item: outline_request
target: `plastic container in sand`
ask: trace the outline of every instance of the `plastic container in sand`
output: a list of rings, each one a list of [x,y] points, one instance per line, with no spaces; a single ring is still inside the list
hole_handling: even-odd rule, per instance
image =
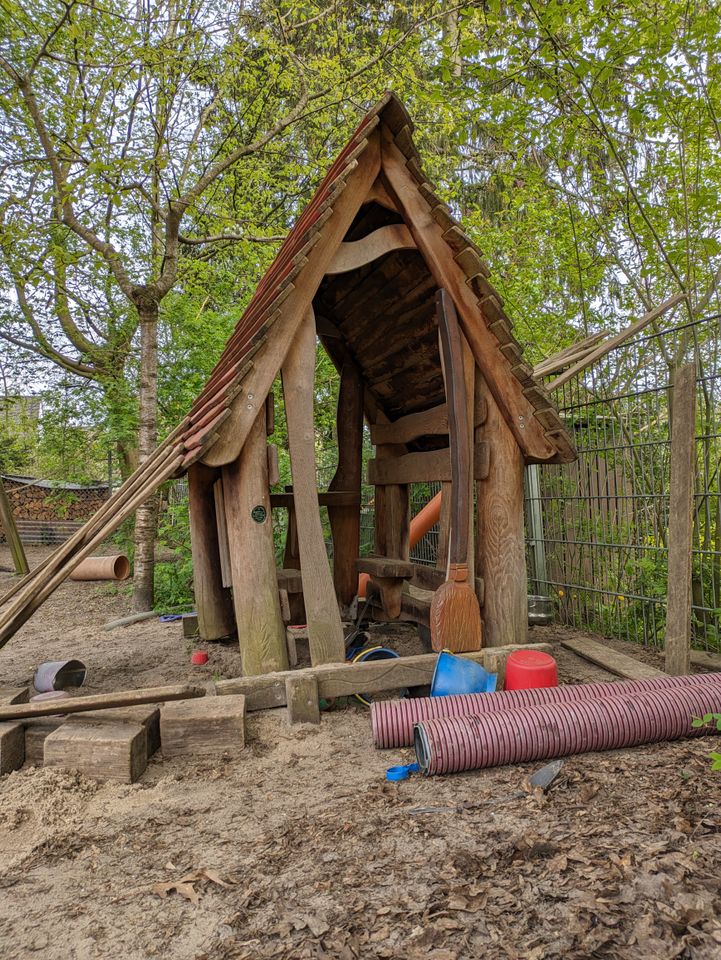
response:
[[[557,667],[555,659],[547,653],[530,649],[515,650],[507,657],[504,690],[516,690],[553,687],[558,685]]]

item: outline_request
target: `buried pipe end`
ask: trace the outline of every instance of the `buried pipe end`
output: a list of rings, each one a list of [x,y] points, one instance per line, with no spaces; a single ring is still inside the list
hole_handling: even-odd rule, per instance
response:
[[[414,747],[416,755],[416,759],[422,774],[427,775],[429,769],[431,757],[430,756],[430,750],[427,735],[423,725],[419,723],[414,726]]]
[[[129,578],[130,574],[130,562],[127,556],[123,555],[118,555],[114,558],[113,571],[113,578],[117,580],[125,580]]]

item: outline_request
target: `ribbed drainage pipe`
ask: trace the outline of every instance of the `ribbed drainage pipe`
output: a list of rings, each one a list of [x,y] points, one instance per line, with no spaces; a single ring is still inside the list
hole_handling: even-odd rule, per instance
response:
[[[525,706],[550,703],[614,697],[662,689],[686,688],[714,682],[721,686],[721,674],[701,674],[690,676],[663,676],[651,679],[593,683],[546,688],[451,696],[379,701],[371,704],[371,720],[374,743],[378,749],[412,746],[414,725],[421,720],[473,714],[478,715]]]
[[[414,742],[418,764],[425,774],[439,774],[560,757],[572,754],[613,749],[713,732],[716,727],[693,729],[691,725],[692,717],[721,710],[721,689],[717,683],[660,690],[628,696],[542,704],[476,716],[468,715],[421,721],[414,729]]]

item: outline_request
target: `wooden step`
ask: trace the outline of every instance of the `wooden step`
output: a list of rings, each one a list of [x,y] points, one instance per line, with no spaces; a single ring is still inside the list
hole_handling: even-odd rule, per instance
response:
[[[99,711],[95,711],[69,717],[66,722],[78,724],[88,721],[95,723],[127,723],[142,726],[146,732],[146,743],[147,757],[149,758],[160,748],[160,709],[157,705],[149,704],[111,709]]]
[[[235,695],[227,698],[209,697],[196,700],[169,703],[161,707],[160,725],[162,755],[166,757],[201,755],[224,753],[238,755],[245,747],[245,696]]]
[[[78,719],[73,722],[67,722],[46,737],[44,747],[44,766],[57,767],[80,772],[85,775],[103,780],[107,779],[131,784],[141,776],[147,765],[147,730],[139,724],[119,722],[111,723],[96,723]]]
[[[23,764],[25,757],[25,739],[23,726],[19,723],[0,723],[0,775],[19,769]]]
[[[359,573],[366,573],[373,577],[384,578],[411,579],[414,575],[414,566],[412,562],[393,558],[378,556],[370,556],[357,559],[356,568]]]

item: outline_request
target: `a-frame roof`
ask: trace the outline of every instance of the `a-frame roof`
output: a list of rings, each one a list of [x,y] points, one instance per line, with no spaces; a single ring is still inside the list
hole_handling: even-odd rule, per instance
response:
[[[304,317],[318,297],[327,301],[327,273],[343,241],[353,238],[353,225],[362,207],[382,195],[409,230],[416,249],[411,251],[436,286],[446,286],[454,300],[465,336],[489,388],[527,461],[565,462],[575,458],[574,448],[552,402],[525,362],[500,297],[488,280],[489,272],[480,253],[425,177],[413,142],[411,120],[395,96],[387,93],[362,121],[279,250],[238,323],[210,377],[187,416],[88,523],[1,599],[3,604],[16,597],[0,616],[1,647],[65,577],[167,479],[182,474],[197,460],[214,467],[236,458]],[[378,385],[380,413],[385,401]],[[413,361],[407,367],[413,380]],[[338,328],[343,336],[342,316]]]
[[[308,286],[305,275],[314,246],[324,239],[335,209],[359,165],[367,162],[375,138],[383,139],[380,178],[393,193],[389,178],[389,149],[401,158],[409,186],[443,244],[447,259],[462,284],[465,303],[457,303],[466,332],[483,373],[494,378],[490,385],[528,461],[566,462],[576,456],[570,439],[549,396],[524,361],[501,298],[488,279],[490,273],[480,253],[425,177],[412,137],[412,125],[407,113],[395,96],[389,92],[365,116],[350,141],[329,170],[320,187],[285,240],[236,327],[214,371],[192,407],[188,420],[176,443],[182,455],[182,469],[199,458],[215,466],[234,457],[254,415],[252,400],[243,419],[244,393],[258,395],[256,383],[249,391],[243,386],[252,375],[254,359],[272,339],[283,318],[283,304],[299,287],[306,286],[306,299],[311,301],[323,279],[316,276]],[[222,451],[210,452],[213,445],[234,432],[235,442],[221,443]],[[414,234],[430,234],[430,229],[416,222]],[[414,220],[414,212],[404,207],[401,220]],[[356,197],[356,210],[368,198]],[[345,237],[345,231],[333,241],[336,247]]]

